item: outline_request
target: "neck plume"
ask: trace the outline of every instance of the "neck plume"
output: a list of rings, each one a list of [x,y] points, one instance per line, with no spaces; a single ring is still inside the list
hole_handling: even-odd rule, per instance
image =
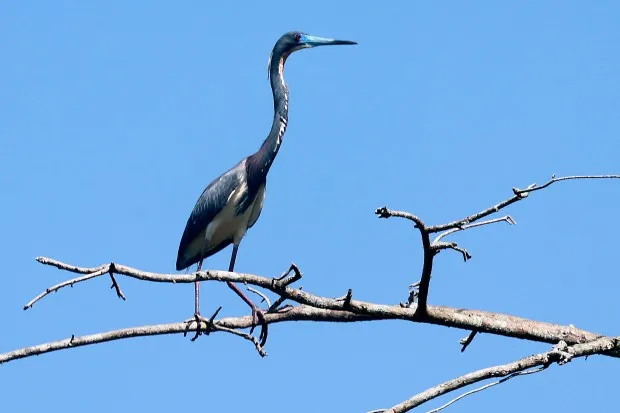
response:
[[[289,92],[284,77],[284,65],[288,55],[281,54],[274,51],[270,57],[269,68],[269,79],[270,79],[274,103],[274,116],[271,129],[267,137],[257,152],[249,157],[248,161],[248,174],[255,179],[264,180],[279,150],[288,122],[288,102]]]

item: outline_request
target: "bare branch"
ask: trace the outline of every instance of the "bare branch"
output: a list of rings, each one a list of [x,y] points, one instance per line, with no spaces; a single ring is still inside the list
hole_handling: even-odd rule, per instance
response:
[[[407,219],[414,222],[417,227],[422,228],[426,227],[423,221],[417,216],[407,212],[391,210],[384,206],[375,210],[375,214],[379,216],[379,218],[384,218],[386,219],[392,217],[398,217],[402,218]]]
[[[477,334],[479,332],[476,330],[472,330],[470,334],[465,338],[460,340],[460,344],[462,345],[461,352],[464,352],[473,340]]]
[[[528,196],[530,192],[545,188],[555,182],[566,180],[581,179],[620,179],[620,175],[589,175],[585,176],[571,176],[559,178],[553,176],[550,181],[541,186],[533,184],[522,190],[513,188],[514,196],[491,207],[460,220],[440,225],[428,226],[417,216],[408,212],[391,210],[386,207],[382,207],[375,210],[375,214],[381,218],[398,217],[410,220],[415,223],[415,227],[419,229],[422,237],[422,245],[424,253],[423,267],[419,285],[418,300],[418,310],[417,317],[421,319],[425,318],[434,256],[443,249],[451,249],[461,253],[465,261],[469,260],[471,256],[468,251],[454,243],[441,242],[442,238],[455,232],[479,226],[491,224],[496,222],[505,221],[512,225],[516,223],[511,216],[507,216],[482,222],[475,222],[504,208]],[[401,304],[405,307],[410,306],[415,298],[417,293],[409,293],[408,302]],[[430,234],[441,232],[432,243],[430,241]]]
[[[267,353],[256,338],[250,334],[234,329],[216,325],[215,323],[215,331],[224,331],[243,338],[253,343],[257,351],[261,357],[267,356]]]
[[[446,408],[461,399],[475,393],[482,391],[486,389],[502,383],[511,379],[518,376],[532,374],[540,372],[548,368],[548,365],[544,365],[535,369],[526,371],[517,372],[510,375],[497,381],[487,384],[462,394],[439,407],[431,410],[426,413],[435,413]]]
[[[547,182],[540,186],[533,184],[522,190],[513,187],[514,196],[506,200],[500,202],[493,206],[479,212],[466,217],[460,220],[451,222],[446,224],[436,225],[427,227],[428,233],[435,233],[440,232],[472,223],[501,210],[512,204],[525,198],[532,192],[546,188],[555,182],[568,180],[587,179],[620,179],[620,175],[585,175],[581,176],[570,176],[557,178],[554,176]]]
[[[93,272],[86,275],[65,281],[48,288],[43,292],[38,295],[28,302],[22,309],[26,310],[32,307],[34,303],[35,303],[49,294],[53,292],[56,292],[61,289],[68,286],[73,287],[74,284],[81,282],[86,281],[91,279],[102,275],[108,273],[108,269],[106,265],[104,268],[99,267],[95,268]]]
[[[451,249],[461,253],[465,262],[472,258],[468,251],[463,248],[458,246],[456,242],[436,242],[431,245],[433,251],[438,252],[445,249]]]
[[[291,264],[288,270],[284,272],[281,276],[273,279],[274,286],[276,283],[279,288],[289,285],[297,281],[302,278],[302,274],[298,267],[295,263],[291,263]],[[291,277],[287,278],[292,272],[293,274]]]
[[[348,309],[350,306],[350,305],[352,298],[352,289],[348,289],[347,294],[344,296],[337,299],[339,301],[343,301],[343,307],[344,309]]]
[[[58,261],[50,258],[40,256],[35,258],[36,261],[44,265],[49,265],[57,268],[57,269],[80,274],[91,274],[100,270],[109,270],[111,264],[103,264],[97,267],[87,268],[89,267],[80,267]]]
[[[506,222],[512,225],[516,225],[516,221],[510,216],[509,215],[502,217],[479,222],[475,222],[470,224],[463,225],[459,227],[448,230],[440,234],[433,240],[433,244],[437,243],[443,238],[456,232],[457,232],[472,228],[491,224],[499,222]]]
[[[431,411],[438,412],[465,397],[516,377],[541,371],[553,363],[564,364],[574,358],[597,354],[620,357],[620,341],[570,326],[557,325],[489,312],[433,306],[427,305],[434,256],[443,249],[452,249],[461,253],[466,262],[472,256],[454,242],[446,242],[441,239],[459,231],[503,221],[516,224],[511,216],[479,221],[528,196],[532,192],[546,188],[555,182],[580,179],[620,179],[620,175],[586,175],[555,178],[540,186],[533,184],[523,189],[513,188],[514,196],[491,207],[460,220],[440,225],[428,226],[418,217],[410,213],[380,208],[374,212],[381,218],[398,217],[412,221],[421,234],[424,258],[420,280],[411,291],[408,303],[400,306],[390,306],[354,300],[351,288],[341,299],[325,298],[289,286],[303,277],[294,262],[281,277],[271,278],[254,275],[212,270],[182,275],[151,273],[112,263],[93,268],[78,267],[47,258],[37,257],[40,263],[81,275],[50,287],[26,304],[24,310],[52,292],[109,273],[118,298],[126,300],[114,274],[146,281],[172,283],[188,283],[196,281],[207,281],[243,283],[268,290],[279,296],[272,305],[267,296],[256,288],[248,287],[249,291],[261,296],[269,308],[265,317],[266,324],[290,321],[352,322],[394,319],[453,327],[471,331],[468,337],[461,341],[463,352],[479,332],[555,344],[554,348],[548,352],[534,355],[512,363],[476,371],[429,389],[390,409],[380,409],[373,412],[404,412],[435,398],[450,392],[493,377],[503,378],[467,392]],[[219,310],[209,319],[198,317],[187,322],[137,327],[77,337],[20,349],[0,355],[0,364],[17,359],[59,350],[133,337],[166,334],[176,334],[196,331],[195,339],[204,331],[205,335],[218,331],[235,335],[251,342],[262,357],[267,355],[258,339],[240,329],[253,328],[252,317],[248,316],[215,320]],[[284,311],[278,307],[287,299],[299,304]],[[429,238],[432,233],[439,233],[433,242]]]
[[[385,413],[401,413],[406,412],[420,405],[450,392],[493,377],[503,377],[504,379],[464,394],[435,410],[433,412],[439,411],[463,397],[485,389],[494,385],[499,384],[519,375],[534,373],[543,369],[529,370],[539,366],[547,366],[553,363],[564,364],[568,353],[571,358],[582,357],[595,354],[604,354],[611,350],[620,348],[620,338],[603,337],[587,343],[574,345],[561,350],[555,348],[547,352],[533,355],[510,363],[479,370],[445,382],[416,395],[404,402],[394,406],[390,409],[385,410]]]
[[[124,302],[126,299],[126,298],[119,285],[116,279],[113,274],[114,273],[110,271],[109,273],[112,283],[111,287],[109,288],[114,288],[116,292],[118,297],[122,299]]]
[[[292,301],[319,309],[336,310],[340,317],[348,320],[352,317],[360,316],[359,320],[378,320],[395,319],[453,327],[470,331],[475,329],[479,332],[554,344],[563,340],[570,345],[591,341],[602,336],[571,326],[565,326],[531,320],[513,316],[476,310],[469,310],[438,306],[427,306],[422,317],[419,313],[419,304],[414,303],[406,307],[378,304],[352,299],[345,305],[345,301],[321,296],[287,286],[282,286],[282,282],[274,284],[274,279],[255,275],[215,270],[209,270],[191,274],[162,274],[142,271],[115,263],[115,273],[144,281],[172,283],[192,283],[196,280],[201,281],[210,281],[244,283],[269,290]],[[39,261],[60,268],[80,268],[46,258]],[[620,352],[608,354],[619,358]]]
[[[278,310],[279,306],[284,303],[285,300],[286,302],[287,297],[281,296],[269,307],[267,311],[269,312],[273,312]]]
[[[268,308],[270,308],[272,304],[271,303],[270,299],[263,293],[251,287],[247,287],[247,290],[254,293],[259,296],[261,297],[261,302],[265,302],[266,303]]]
[[[424,255],[423,267],[419,284],[419,289],[416,294],[410,294],[408,301],[404,306],[409,306],[413,303],[412,299],[416,296],[418,297],[417,317],[421,319],[425,316],[429,289],[432,270],[433,260],[435,253],[431,247],[430,236],[426,225],[420,218],[410,213],[406,212],[390,210],[386,207],[382,207],[375,210],[375,214],[380,218],[399,217],[413,221],[420,232],[422,240],[422,244]]]
[[[543,189],[548,187],[554,183],[567,180],[580,180],[603,179],[620,179],[620,175],[609,174],[611,175],[580,175],[560,177],[556,178],[554,174],[551,179],[544,184],[540,186],[536,186],[530,187],[525,190],[521,190],[514,188],[515,195],[521,195]]]
[[[38,355],[60,350],[129,338],[173,334],[184,334],[188,329],[188,323],[184,321],[175,323],[141,326],[82,336],[73,335],[67,339],[61,340],[24,348],[0,354],[0,364],[19,359]],[[370,317],[337,311],[315,308],[309,306],[301,305],[284,312],[272,313],[265,314],[265,321],[270,324],[291,321],[351,322],[366,321],[371,319]],[[228,332],[240,336],[251,341],[256,345],[257,341],[252,337],[237,330],[250,328],[252,324],[252,316],[224,318],[214,321],[215,327],[212,331]],[[189,331],[197,331],[197,324],[189,327]],[[205,330],[204,324],[200,329]]]

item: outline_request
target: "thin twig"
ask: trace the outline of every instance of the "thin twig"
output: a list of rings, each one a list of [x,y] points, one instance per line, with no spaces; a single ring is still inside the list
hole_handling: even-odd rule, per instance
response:
[[[491,224],[499,222],[506,222],[512,225],[516,225],[516,221],[509,215],[499,218],[492,219],[479,222],[475,222],[470,224],[463,225],[457,228],[453,228],[444,232],[440,234],[433,240],[433,244],[437,243],[443,238],[454,233],[472,228]]]
[[[111,264],[103,264],[97,267],[90,267],[92,268],[84,267],[80,267],[70,264],[65,263],[46,257],[39,256],[34,259],[41,264],[56,267],[57,269],[80,274],[91,274],[99,271],[103,269],[109,270]]]
[[[118,297],[125,301],[127,299],[126,298],[121,289],[116,279],[111,271],[109,273],[112,283],[111,287],[109,288],[114,288],[116,292]]]
[[[336,300],[343,301],[343,308],[346,309],[350,308],[352,297],[352,289],[348,289],[347,293],[346,295],[342,297]]]
[[[217,331],[221,331],[236,335],[245,339],[253,343],[257,351],[261,357],[267,356],[267,353],[256,338],[250,334],[238,330],[220,326],[216,322],[213,328]]]
[[[403,413],[429,401],[448,393],[484,380],[495,377],[504,377],[498,382],[467,393],[446,404],[443,408],[466,396],[507,380],[516,373],[528,371],[535,372],[529,369],[541,366],[547,366],[553,363],[561,364],[567,362],[567,354],[571,358],[582,357],[595,354],[604,354],[611,349],[620,346],[620,338],[602,337],[587,343],[573,345],[562,350],[555,348],[544,353],[537,354],[509,363],[475,371],[445,382],[424,391],[403,402],[390,408],[384,413]]]
[[[554,174],[551,179],[544,184],[540,186],[536,186],[529,188],[525,190],[513,189],[513,192],[515,192],[515,195],[528,193],[540,190],[546,188],[556,182],[568,180],[574,180],[607,179],[620,179],[620,175],[612,174],[607,175],[579,175],[560,177],[556,178]]]
[[[267,311],[270,312],[277,311],[279,306],[285,301],[287,300],[287,297],[283,296],[280,296],[269,308]]]
[[[302,274],[298,267],[295,263],[291,263],[287,271],[283,272],[281,276],[276,278],[273,278],[271,282],[272,290],[273,292],[275,287],[279,290],[297,281],[302,278]],[[269,306],[267,312],[271,312],[278,311],[281,304],[289,298],[285,295],[281,295],[273,304]],[[293,271],[293,276],[287,279],[286,277]],[[303,289],[300,286],[299,290]]]
[[[453,399],[441,406],[435,409],[430,410],[426,413],[436,413],[442,410],[456,402],[461,399],[475,393],[482,391],[486,389],[505,382],[515,377],[519,376],[532,374],[540,372],[546,369],[549,365],[544,365],[537,368],[530,370],[518,372],[512,374],[499,380],[482,386],[464,393]]]
[[[97,267],[101,268],[89,274],[79,277],[65,281],[48,288],[43,292],[38,295],[28,302],[23,308],[25,310],[31,308],[35,303],[51,293],[59,290],[67,286],[72,286],[77,283],[85,281],[102,275],[108,273],[108,268],[104,267],[104,268]]]
[[[416,299],[419,294],[419,292],[420,280],[409,285],[409,292],[408,299],[406,303],[400,303],[401,307],[407,308],[414,304]]]
[[[298,267],[295,263],[291,263],[289,269],[283,273],[280,277],[273,278],[271,282],[273,287],[278,288],[276,289],[281,289],[297,281],[302,278],[302,274]],[[291,272],[294,274],[292,276],[288,277]]]
[[[261,302],[265,302],[267,303],[267,307],[270,308],[271,306],[271,302],[269,298],[263,293],[251,287],[247,287],[247,290],[256,294],[261,297]]]
[[[540,186],[533,184],[522,190],[521,189],[513,188],[514,196],[506,200],[500,202],[488,208],[459,220],[450,222],[445,224],[436,225],[427,227],[428,233],[435,233],[440,232],[472,223],[501,210],[512,204],[525,198],[532,192],[546,188],[555,182],[579,179],[620,179],[620,175],[584,175],[580,176],[569,176],[557,178],[554,176],[546,183]]]
[[[473,340],[477,334],[479,332],[476,330],[472,330],[470,334],[465,338],[460,340],[460,344],[462,345],[461,352],[464,352]]]
[[[469,252],[463,248],[458,246],[458,244],[454,242],[436,242],[431,245],[432,250],[438,252],[445,249],[451,249],[461,253],[465,262],[472,258]]]

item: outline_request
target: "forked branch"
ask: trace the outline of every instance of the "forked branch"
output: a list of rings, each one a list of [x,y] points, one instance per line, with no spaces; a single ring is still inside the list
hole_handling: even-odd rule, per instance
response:
[[[332,322],[336,317],[345,322],[395,319],[453,327],[469,331],[476,330],[482,333],[493,334],[553,344],[564,341],[570,344],[584,343],[602,337],[600,335],[570,326],[565,326],[531,320],[513,316],[476,310],[468,310],[437,306],[427,306],[424,318],[419,317],[417,303],[408,306],[378,304],[354,299],[347,293],[344,299],[323,297],[291,286],[292,281],[302,276],[299,270],[292,269],[293,274],[285,277],[272,278],[255,275],[215,270],[210,270],[189,274],[163,274],[143,271],[119,264],[114,264],[115,274],[144,281],[172,283],[192,283],[196,280],[207,282],[232,282],[245,284],[265,289],[297,304],[319,309],[336,311],[328,316]],[[81,275],[88,269],[67,264],[50,258],[38,257],[38,262]],[[107,265],[89,269],[100,276],[107,274]],[[609,354],[615,357],[620,356],[619,352]],[[323,321],[320,317],[317,321]]]
[[[291,285],[303,277],[295,263],[282,276],[272,278],[249,274],[210,270],[189,274],[160,274],[111,263],[92,268],[79,267],[40,256],[36,261],[79,275],[74,278],[49,287],[26,304],[24,310],[31,308],[35,303],[53,292],[108,274],[118,297],[125,299],[117,280],[117,275],[144,281],[171,283],[191,283],[195,281],[231,282],[249,284],[248,289],[262,298],[269,308],[265,316],[267,324],[292,321],[351,322],[397,319],[409,322],[433,324],[463,329],[472,332],[462,342],[464,351],[478,332],[554,344],[554,349],[512,363],[480,370],[446,382],[425,391],[389,409],[374,412],[406,412],[423,403],[450,392],[493,377],[502,377],[502,379],[467,392],[434,410],[439,411],[466,396],[504,382],[514,377],[540,371],[554,363],[563,364],[573,358],[596,354],[620,358],[620,340],[568,326],[563,326],[496,313],[427,305],[434,256],[442,250],[451,249],[460,252],[466,261],[472,256],[457,243],[443,239],[460,231],[499,222],[516,223],[511,216],[481,220],[526,197],[532,192],[544,189],[558,181],[584,179],[620,179],[620,175],[586,175],[581,176],[553,177],[543,185],[532,184],[524,189],[513,188],[513,196],[491,207],[457,221],[433,226],[426,225],[422,219],[410,213],[380,208],[374,212],[381,218],[398,217],[410,220],[420,232],[424,257],[420,281],[414,284],[407,303],[396,305],[377,304],[353,299],[352,289],[340,298],[331,298],[309,293]],[[198,329],[198,324],[176,323],[137,327],[78,337],[73,335],[67,339],[20,349],[0,355],[0,364],[21,358],[69,348],[134,337],[167,334],[185,334]],[[252,335],[241,330],[252,327],[252,316],[217,318],[219,308],[211,318],[199,320],[201,331],[231,333],[252,342],[259,354],[265,356],[266,352]],[[272,305],[268,296],[257,288],[269,291],[277,296]],[[295,304],[280,307],[287,300]],[[433,241],[430,236],[439,233]]]
[[[465,262],[472,257],[469,252],[454,242],[445,242],[441,239],[457,232],[503,221],[515,226],[516,222],[510,215],[485,221],[477,222],[483,218],[498,212],[507,207],[525,198],[532,192],[544,189],[556,182],[571,180],[606,179],[620,179],[620,175],[580,175],[561,177],[553,175],[549,181],[539,186],[534,183],[523,189],[513,188],[513,196],[490,207],[459,220],[437,225],[427,226],[422,219],[415,215],[408,212],[391,210],[386,207],[378,208],[374,213],[381,218],[397,217],[407,219],[415,223],[415,227],[419,229],[422,237],[422,246],[424,253],[424,258],[419,285],[419,292],[415,294],[409,294],[408,302],[403,305],[410,305],[415,297],[418,296],[418,317],[423,318],[427,302],[434,256],[440,251],[446,249],[451,249],[461,253]],[[431,233],[440,233],[431,243],[430,238]]]
[[[502,377],[502,379],[467,392],[428,413],[437,412],[467,396],[504,382],[512,378],[522,375],[540,372],[554,363],[562,365],[576,358],[597,354],[603,354],[609,351],[620,347],[620,338],[603,337],[587,343],[568,346],[564,343],[559,344],[549,351],[524,358],[510,363],[482,369],[450,380],[428,389],[389,409],[383,410],[384,413],[401,413],[409,411],[418,406],[436,398],[451,392],[491,378]]]
[[[585,175],[558,177],[552,175],[551,179],[544,184],[539,186],[534,183],[524,189],[514,188],[512,189],[514,196],[513,196],[490,207],[481,211],[468,216],[462,219],[445,224],[436,225],[428,228],[428,232],[435,233],[455,228],[458,228],[481,219],[498,212],[503,209],[512,204],[526,198],[532,192],[544,189],[556,182],[571,180],[613,179],[620,179],[620,175],[612,174],[606,175]]]

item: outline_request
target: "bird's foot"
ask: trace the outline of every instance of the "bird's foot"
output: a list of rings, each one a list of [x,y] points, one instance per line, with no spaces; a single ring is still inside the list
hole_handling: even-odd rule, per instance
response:
[[[201,313],[195,313],[193,317],[184,321],[186,325],[185,331],[184,333],[184,337],[188,335],[187,334],[192,326],[193,323],[196,323],[197,328],[194,336],[191,340],[191,341],[195,341],[201,333],[202,329],[201,326],[202,328],[201,322],[203,318],[200,314]]]
[[[250,335],[254,330],[257,325],[259,321],[261,325],[261,331],[259,336],[260,346],[264,346],[266,342],[268,333],[268,325],[265,318],[264,313],[261,309],[254,305],[252,308],[252,327],[250,331]]]
[[[191,341],[195,341],[201,334],[209,335],[214,328],[214,320],[222,308],[221,305],[209,319],[202,317],[200,313],[196,312],[193,317],[184,321],[186,324],[186,329],[183,336],[186,336],[193,323],[196,323],[196,331],[194,337],[191,338]],[[202,323],[206,323],[206,328],[203,333]]]

